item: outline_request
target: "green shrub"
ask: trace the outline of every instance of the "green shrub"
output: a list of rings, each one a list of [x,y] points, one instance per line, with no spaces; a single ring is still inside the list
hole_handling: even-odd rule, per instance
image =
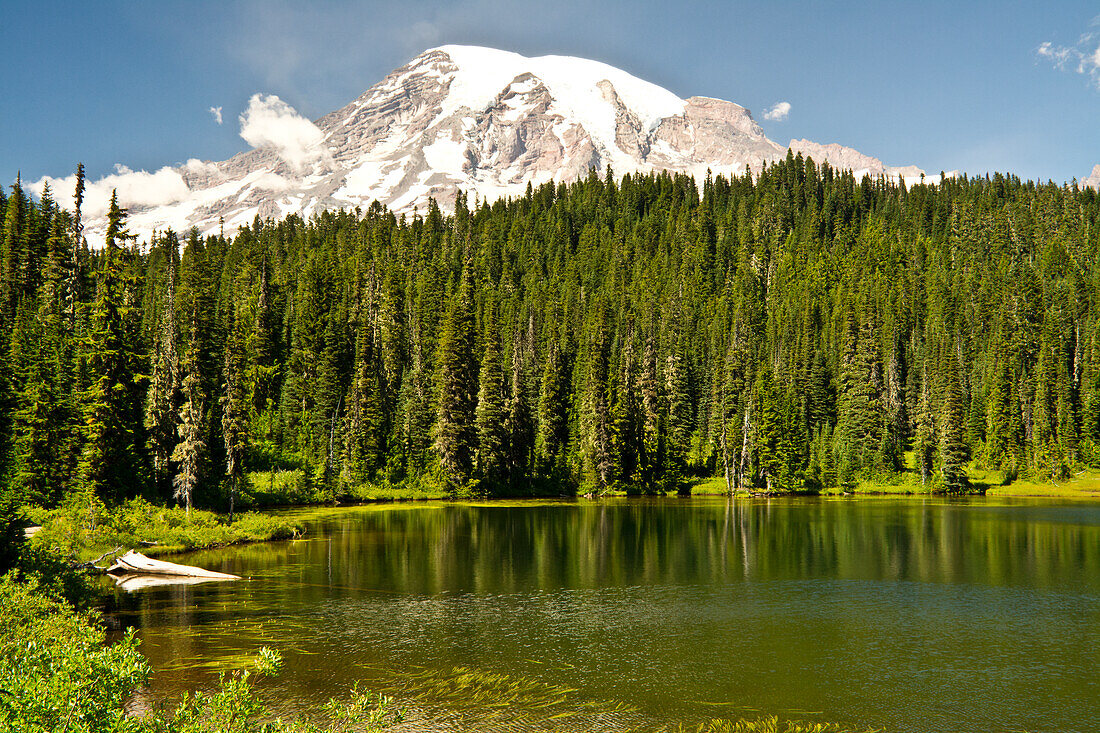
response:
[[[250,471],[245,474],[241,499],[241,506],[271,506],[309,504],[324,501],[323,493],[309,480],[305,471],[300,469],[275,469],[262,471]]]
[[[53,548],[68,556],[83,560],[90,559],[116,548],[142,548],[142,552],[152,555],[246,542],[294,538],[302,533],[302,526],[291,520],[252,513],[238,514],[231,525],[225,517],[212,512],[193,509],[189,514],[182,508],[157,506],[137,497],[110,511],[89,511],[86,507],[67,504],[56,510],[30,509],[29,514],[43,527],[29,543],[34,547]]]
[[[43,731],[70,731],[74,733],[126,732],[139,730],[139,723],[125,714],[122,703],[133,688],[148,678],[150,669],[138,650],[133,631],[128,631],[120,642],[109,646],[104,644],[104,632],[92,615],[76,613],[65,603],[42,591],[34,577],[21,582],[16,572],[0,578],[0,730],[24,733]]]
[[[282,664],[277,651],[261,648],[253,669],[220,675],[215,690],[188,695],[167,714],[155,712],[140,718],[127,715],[123,704],[134,688],[148,680],[151,670],[140,653],[132,628],[116,643],[106,646],[104,631],[94,614],[77,613],[71,606],[45,592],[35,578],[11,573],[0,579],[0,730],[11,733],[309,733],[357,731],[372,733],[401,720],[404,712],[394,709],[390,698],[369,695],[354,687],[348,701],[330,701],[322,710],[329,723],[323,728],[312,721],[272,721],[270,711],[256,694],[255,678],[277,674]]]

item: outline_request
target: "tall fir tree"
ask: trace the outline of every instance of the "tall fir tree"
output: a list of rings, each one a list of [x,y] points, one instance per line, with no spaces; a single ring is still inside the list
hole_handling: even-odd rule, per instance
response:
[[[477,448],[476,412],[476,398],[478,390],[475,323],[473,296],[473,276],[470,265],[466,264],[444,321],[439,346],[439,409],[435,443],[446,490],[453,495],[468,490],[474,475],[474,461]]]
[[[485,324],[484,347],[480,367],[478,396],[476,409],[477,443],[477,473],[488,489],[493,488],[499,489],[506,474],[508,455],[508,431],[500,327],[497,316],[496,303],[491,299]]]
[[[139,493],[145,478],[142,396],[144,391],[143,350],[125,326],[132,307],[126,304],[126,289],[129,284],[123,261],[123,246],[130,236],[125,228],[126,211],[118,205],[117,194],[113,192],[109,207],[102,266],[98,277],[97,290],[83,347],[88,375],[88,385],[82,395],[83,427],[83,448],[78,467],[78,474],[85,490],[110,503]]]

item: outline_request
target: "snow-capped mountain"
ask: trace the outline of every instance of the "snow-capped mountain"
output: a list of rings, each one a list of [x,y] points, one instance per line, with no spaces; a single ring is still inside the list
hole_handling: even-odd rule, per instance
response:
[[[610,165],[617,175],[639,171],[681,171],[702,178],[708,169],[717,174],[739,174],[785,156],[788,148],[769,140],[747,109],[735,103],[706,97],[681,97],[604,63],[571,57],[551,56],[529,58],[510,52],[467,46],[444,46],[423,52],[346,106],[311,123],[276,97],[254,96],[241,121],[241,135],[255,148],[221,162],[188,161],[185,165],[148,174],[122,170],[99,185],[127,184],[129,175],[147,178],[118,187],[122,203],[130,207],[130,229],[140,235],[170,227],[180,233],[195,225],[204,233],[235,229],[259,217],[306,216],[325,209],[364,207],[377,200],[398,212],[424,211],[431,196],[449,210],[459,189],[485,200],[522,194],[529,183],[567,182]],[[894,168],[850,148],[794,139],[788,147],[816,159],[861,174],[902,176],[911,184],[923,176],[916,167]],[[92,205],[86,230],[92,240],[105,224]],[[72,189],[68,180],[45,179],[56,192]]]

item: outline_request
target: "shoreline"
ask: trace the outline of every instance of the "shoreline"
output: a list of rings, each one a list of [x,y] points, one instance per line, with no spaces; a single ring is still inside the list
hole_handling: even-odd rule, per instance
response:
[[[203,510],[194,510],[195,517],[178,521],[184,510],[146,504],[138,506],[140,522],[132,516],[119,519],[134,510],[131,504],[126,504],[109,511],[107,521],[126,525],[126,529],[111,535],[104,527],[99,528],[100,537],[93,541],[58,510],[33,512],[48,521],[34,521],[25,528],[27,541],[68,552],[77,560],[86,560],[125,545],[122,549],[137,549],[152,558],[239,545],[298,539],[306,534],[304,523],[310,521],[310,515],[342,509],[436,503],[501,506],[510,503],[526,504],[540,502],[599,503],[605,500],[719,498],[746,500],[762,499],[769,500],[818,498],[827,499],[964,499],[968,498],[1100,501],[1100,474],[1058,484],[1044,484],[1022,481],[1006,485],[987,486],[985,490],[955,495],[921,489],[910,484],[885,485],[866,484],[847,491],[834,489],[816,492],[768,493],[738,490],[731,494],[726,492],[721,478],[699,481],[687,495],[670,492],[648,494],[620,491],[597,495],[586,494],[528,495],[489,497],[410,496],[407,492],[391,496],[377,491],[372,497],[330,502],[273,504],[252,508],[237,517],[233,524],[226,523],[227,514]],[[67,544],[46,543],[51,538],[65,537]],[[163,521],[166,516],[175,517],[176,523],[169,526]],[[51,520],[58,521],[60,526],[51,526]]]

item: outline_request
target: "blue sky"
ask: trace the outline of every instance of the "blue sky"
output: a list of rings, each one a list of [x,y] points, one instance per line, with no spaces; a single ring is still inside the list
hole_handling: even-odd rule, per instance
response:
[[[274,93],[312,119],[340,107],[424,48],[449,43],[488,45],[530,55],[554,53],[599,59],[685,96],[698,94],[735,101],[749,108],[771,138],[784,144],[794,137],[845,144],[895,165],[916,164],[928,170],[1009,171],[1027,178],[1065,180],[1084,177],[1100,159],[1100,6],[1093,2],[715,2],[555,0],[534,3],[485,0],[370,2],[104,2],[6,3],[0,7],[0,46],[8,62],[0,80],[0,181],[69,175],[80,160],[94,179],[111,172],[116,164],[150,171],[191,158],[221,160],[249,147],[239,136],[238,116],[254,92]],[[782,101],[791,105],[785,120],[764,120],[764,111]],[[217,125],[210,107],[222,108],[223,124]]]

